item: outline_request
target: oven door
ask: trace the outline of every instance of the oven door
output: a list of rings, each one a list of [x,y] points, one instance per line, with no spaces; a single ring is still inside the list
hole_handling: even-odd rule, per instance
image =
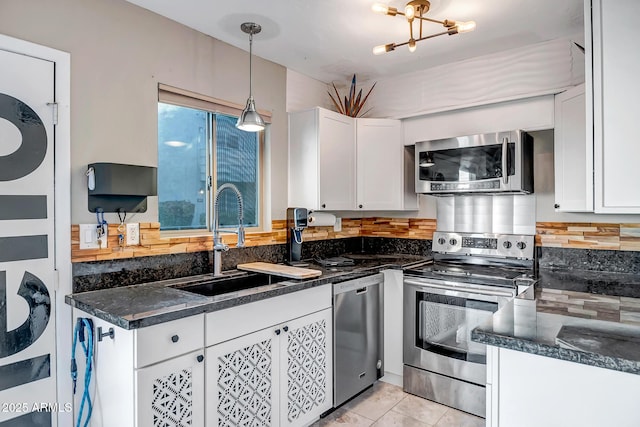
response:
[[[486,383],[486,345],[471,341],[470,336],[473,329],[488,320],[498,309],[515,296],[515,289],[484,286],[480,287],[443,281],[405,276],[404,285],[404,364],[482,385]]]

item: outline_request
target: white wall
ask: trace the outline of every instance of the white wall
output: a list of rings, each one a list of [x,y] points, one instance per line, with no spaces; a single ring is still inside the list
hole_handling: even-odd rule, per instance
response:
[[[318,106],[336,111],[327,93],[330,86],[322,82],[290,69],[287,69],[286,80],[286,112],[292,112],[310,109]]]
[[[157,83],[163,83],[244,105],[248,94],[248,53],[122,0],[64,0],[48,1],[26,0],[2,0],[0,11],[0,33],[41,44],[71,53],[71,125],[72,223],[95,222],[95,215],[88,212],[84,171],[89,163],[101,161],[157,166]],[[280,65],[254,57],[253,68],[254,76],[253,89],[258,109],[271,110],[273,116],[267,153],[276,163],[287,157],[286,70]],[[269,166],[267,181],[273,189],[268,205],[274,219],[284,219],[287,202],[287,168]],[[158,221],[157,197],[150,197],[148,211],[134,216],[134,221]],[[109,222],[116,221],[116,214],[106,214]]]

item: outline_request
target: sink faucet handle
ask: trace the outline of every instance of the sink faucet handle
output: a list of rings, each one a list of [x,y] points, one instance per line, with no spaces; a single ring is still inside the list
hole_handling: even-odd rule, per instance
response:
[[[218,243],[214,245],[213,249],[216,251],[225,251],[225,252],[229,250],[229,246],[223,243]]]

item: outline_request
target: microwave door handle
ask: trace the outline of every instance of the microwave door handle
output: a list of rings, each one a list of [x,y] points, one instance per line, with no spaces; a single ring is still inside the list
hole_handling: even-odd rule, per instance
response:
[[[502,177],[504,185],[508,184],[508,164],[507,160],[508,154],[508,139],[507,137],[503,137],[502,142]]]

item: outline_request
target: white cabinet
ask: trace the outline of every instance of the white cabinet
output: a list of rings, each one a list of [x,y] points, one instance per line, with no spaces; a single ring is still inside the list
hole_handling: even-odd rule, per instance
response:
[[[280,402],[280,368],[279,359],[280,353],[275,328],[268,328],[206,348],[207,365],[206,376],[207,399],[206,406],[206,418],[208,426],[230,426],[241,425],[278,426]]]
[[[586,118],[587,118],[585,99],[585,85],[582,84],[555,96],[554,160],[555,192],[555,210],[563,212],[593,212],[593,137],[591,132],[587,132]]]
[[[382,271],[384,278],[383,290],[384,306],[383,312],[384,324],[383,332],[384,340],[384,375],[380,380],[400,386],[403,386],[403,274],[402,270],[391,269]]]
[[[304,426],[309,424],[333,406],[333,363],[332,292],[330,283],[289,294],[209,313],[206,317],[206,426],[231,425]]]
[[[94,343],[94,371],[92,379],[93,412],[91,420],[91,427],[129,426],[146,427],[161,425],[176,427],[204,425],[204,314],[184,318],[144,328],[129,330],[123,329],[74,309],[74,317],[88,317],[93,321],[95,331],[100,326],[103,332],[114,329],[114,338],[107,337]],[[79,378],[74,409],[78,410],[83,388],[84,359],[77,358]]]
[[[640,375],[627,373],[511,350],[489,346],[487,357],[487,427],[537,427],[541,426],[558,427],[570,426],[595,427],[614,425],[618,427],[634,427],[640,425],[640,413],[638,409],[637,398],[640,388]]]
[[[204,351],[200,350],[153,365],[135,370],[135,393],[136,399],[135,412],[136,426],[204,426],[205,383],[204,378]]]
[[[333,367],[332,284],[325,284],[312,288],[204,314],[197,315],[135,330],[126,330],[74,309],[74,316],[88,317],[105,332],[114,327],[114,338],[105,338],[95,344],[95,359],[91,395],[95,396],[91,427],[129,426],[139,427],[164,426],[170,427],[235,425],[276,426],[307,426],[333,406]],[[81,374],[76,397],[76,412],[83,391]],[[84,372],[84,361],[78,357],[78,373]]]
[[[406,150],[402,142],[402,129],[400,120],[352,118],[319,107],[311,110],[289,113],[289,205],[306,207],[317,210],[392,210],[417,209],[417,194],[405,191],[407,185],[413,185],[413,176],[405,177],[406,172],[413,173],[413,164],[406,166]]]
[[[640,16],[640,3],[636,0],[591,0],[591,26],[593,42],[593,100],[595,206],[596,213],[640,213],[640,171],[638,164],[640,157],[640,145],[636,141],[638,117],[636,104],[640,96],[640,86],[637,81],[640,70],[640,56],[635,53],[633,43],[640,35],[640,30],[636,22]],[[588,88],[590,75],[587,71],[587,82]]]
[[[355,129],[355,119],[344,115],[320,108],[289,114],[289,206],[301,206],[317,210],[353,210],[356,202],[355,186],[356,164]]]
[[[356,158],[357,208],[367,210],[391,210],[398,209],[402,203],[403,174],[397,171],[402,171],[404,148],[402,144],[402,130],[400,121],[385,119],[358,119],[356,125]]]

